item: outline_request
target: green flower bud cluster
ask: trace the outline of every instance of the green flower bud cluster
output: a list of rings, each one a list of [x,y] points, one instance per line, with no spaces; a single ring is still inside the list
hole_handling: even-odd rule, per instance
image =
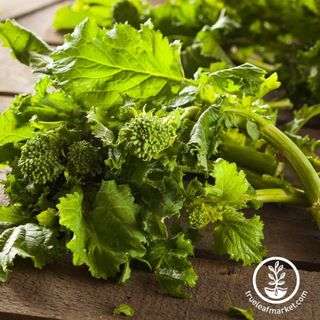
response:
[[[175,131],[171,125],[164,122],[162,118],[154,115],[144,114],[131,119],[128,124],[121,129],[119,133],[119,140],[126,142],[126,146],[128,151],[139,158],[145,161],[148,161],[159,158],[159,154],[164,150],[170,146],[175,136]]]
[[[98,160],[98,153],[97,148],[87,141],[83,140],[81,141],[77,141],[71,144],[72,145],[68,148],[67,159],[67,168],[69,173],[73,176],[79,178],[84,178],[88,176],[94,176],[101,170]]]
[[[211,214],[207,209],[205,205],[203,204],[193,206],[189,211],[188,209],[188,219],[191,226],[196,228],[199,229],[203,228],[210,223],[212,219]]]
[[[30,139],[25,143],[21,149],[21,155],[18,161],[18,166],[23,176],[28,182],[33,183],[39,185],[43,185],[48,182],[52,182],[56,180],[61,173],[63,169],[60,163],[59,154],[59,147],[57,142],[52,136],[48,135],[38,135],[35,137]]]

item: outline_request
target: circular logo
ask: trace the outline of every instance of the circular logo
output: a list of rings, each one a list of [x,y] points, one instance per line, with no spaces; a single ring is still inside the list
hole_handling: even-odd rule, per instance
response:
[[[298,290],[300,285],[300,276],[298,271],[294,264],[289,260],[282,257],[271,257],[262,261],[256,268],[253,275],[253,286],[255,291],[260,298],[265,301],[272,304],[279,304],[284,303],[288,301],[294,297]],[[293,275],[288,275],[286,271],[291,269],[294,271],[294,275],[295,279],[292,279]],[[260,285],[260,283],[264,283],[264,285]],[[261,268],[265,266],[268,268]],[[257,283],[259,279],[259,286]]]

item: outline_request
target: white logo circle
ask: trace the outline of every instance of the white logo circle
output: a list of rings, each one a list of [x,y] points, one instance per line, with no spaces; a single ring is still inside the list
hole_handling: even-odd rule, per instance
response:
[[[272,304],[279,304],[284,303],[288,301],[294,297],[298,290],[300,285],[300,276],[298,271],[294,264],[289,260],[285,258],[281,257],[271,257],[262,261],[256,268],[253,275],[253,286],[255,291],[260,298],[265,301]],[[267,266],[270,272],[268,274],[269,280],[268,285],[271,285],[273,287],[264,287],[264,294],[262,294],[257,285],[257,276],[261,268],[272,261],[276,263]],[[289,265],[293,270],[295,274],[296,280],[296,284],[294,289],[289,296],[288,294],[288,289],[284,287],[285,283],[286,272],[283,271],[283,264],[280,264],[281,261]]]

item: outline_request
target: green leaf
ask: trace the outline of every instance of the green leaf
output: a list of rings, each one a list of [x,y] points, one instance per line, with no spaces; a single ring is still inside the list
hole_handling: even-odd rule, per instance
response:
[[[207,194],[212,192],[216,194],[219,204],[226,204],[237,207],[242,207],[245,203],[244,197],[249,187],[249,183],[247,182],[245,174],[242,170],[238,171],[235,163],[230,163],[221,159],[216,161],[214,167],[213,171],[210,175],[215,178],[215,184],[212,188],[208,183],[207,185],[206,192]]]
[[[197,276],[190,261],[188,261],[188,256],[193,255],[193,246],[191,241],[185,237],[184,233],[180,233],[173,238],[166,240],[161,240],[155,241],[150,244],[147,256],[148,261],[154,266],[158,281],[163,289],[169,294],[173,296],[182,298],[190,296],[184,290],[184,286],[193,287],[196,285],[197,280]]]
[[[4,112],[0,114],[0,145],[4,145],[10,143],[15,143],[21,141],[26,140],[34,136],[34,129],[28,123],[22,124],[18,118],[11,107]]]
[[[260,93],[261,87],[265,80],[266,71],[251,64],[246,63],[239,66],[223,70],[220,70],[210,74],[208,74],[208,81],[215,89],[215,90],[221,94],[230,93],[237,93],[241,95],[249,95],[254,96]],[[281,84],[277,83],[277,87]]]
[[[60,202],[57,206],[59,213],[60,220],[59,218],[60,225],[64,226],[68,229],[72,231],[74,235],[72,239],[67,243],[67,248],[70,249],[73,254],[73,261],[74,265],[81,265],[84,263],[88,264],[89,262],[88,254],[86,250],[87,241],[86,240],[86,236],[88,236],[87,224],[84,217],[82,208],[83,204],[83,192],[75,192],[72,194],[68,194],[64,197],[60,198]]]
[[[197,165],[207,171],[208,167],[207,161],[210,156],[217,151],[217,148],[221,141],[220,137],[221,133],[221,126],[223,126],[225,122],[225,116],[219,112],[219,104],[215,104],[203,112],[195,124],[190,134],[190,139],[188,143],[189,148],[192,155],[196,155],[197,159]]]
[[[31,215],[27,213],[18,205],[12,205],[10,206],[0,206],[0,222],[3,222],[15,224],[22,224],[27,222],[31,220]]]
[[[96,114],[93,110],[88,113],[87,117],[89,124],[90,122],[91,129],[93,134],[96,138],[101,140],[104,147],[109,146],[112,144],[115,138],[114,133],[102,123],[99,121]]]
[[[252,121],[248,120],[247,119],[246,125],[246,129],[248,134],[251,138],[251,139],[255,141],[259,139],[260,137],[260,132],[258,127],[256,123]]]
[[[72,121],[76,122],[82,115],[80,106],[74,102],[74,100],[63,91],[53,90],[52,86],[53,84],[49,77],[42,77],[35,85],[35,93],[31,95],[24,95],[18,96],[13,100],[12,105],[19,111],[15,112],[24,117],[24,122],[28,123],[31,118],[36,118],[40,123],[54,122],[53,128],[57,127],[57,121],[64,120]]]
[[[223,49],[220,44],[221,40],[220,32],[227,31],[231,29],[239,27],[239,24],[234,20],[229,17],[225,14],[225,10],[222,10],[218,20],[217,19],[216,23],[210,26],[206,25],[199,31],[195,39],[197,44],[201,46],[201,53],[203,56],[215,59],[215,61],[222,61],[227,63],[230,67],[234,65],[231,60]]]
[[[285,130],[289,131],[291,133],[295,134],[299,132],[305,125],[308,121],[315,117],[320,115],[320,104],[318,104],[311,106],[305,105],[301,108],[295,111],[294,112],[294,119],[285,125]]]
[[[233,316],[234,317],[241,318],[249,320],[254,320],[254,316],[252,308],[244,309],[238,307],[232,306],[229,309],[229,315]]]
[[[5,162],[11,161],[17,156],[19,155],[19,151],[17,148],[16,149],[12,143],[7,143],[9,144],[0,145],[0,164],[3,163],[7,163]],[[0,114],[0,118],[1,120],[1,116]]]
[[[134,309],[128,305],[126,304],[119,304],[115,309],[114,307],[113,314],[114,316],[118,316],[123,315],[128,317],[132,317],[134,314]]]
[[[54,29],[59,30],[72,30],[80,23],[86,18],[89,17],[94,18],[90,11],[88,10],[77,10],[76,5],[70,6],[72,5],[66,5],[58,8],[55,15],[54,19],[53,24]],[[104,25],[108,25],[109,27],[112,17],[110,10],[109,12],[109,17],[110,18],[105,21],[106,22],[100,21],[99,25],[103,26]],[[107,8],[103,8],[104,10]],[[108,13],[106,13],[107,17]],[[101,9],[100,5],[99,8]]]
[[[160,29],[163,33],[167,35],[172,34],[189,34],[196,33],[196,30],[200,28],[197,12],[197,6],[195,6],[195,1],[191,2],[188,0],[178,0],[174,2],[172,1],[166,1],[160,4],[152,10],[152,19],[157,29]]]
[[[60,203],[56,206],[59,210],[60,220],[60,224],[66,227],[73,232],[74,236],[66,246],[73,252],[73,261],[75,265],[87,264],[92,275],[99,278],[115,277],[120,270],[120,266],[129,262],[135,258],[142,258],[146,252],[143,243],[147,241],[139,228],[136,219],[139,209],[135,203],[129,187],[126,185],[118,185],[113,181],[104,181],[95,199],[92,210],[84,210],[83,195],[81,191],[70,194],[60,199]]]
[[[146,186],[141,190],[142,194],[141,196],[142,208],[143,227],[149,238],[153,239],[165,237],[165,239],[168,235],[167,227],[164,220],[171,218],[176,215],[180,214],[183,204],[182,192],[177,182],[171,177],[163,177],[163,188],[157,188]]]
[[[218,0],[214,1],[192,0],[194,1],[186,0],[168,0],[160,3],[154,8],[152,10],[151,18],[154,23],[156,28],[162,31],[166,35],[172,35],[195,36],[197,32],[205,25],[213,25],[217,20],[221,11],[225,5],[225,2]]]
[[[51,208],[47,208],[49,209],[43,211],[36,216],[36,218],[40,225],[47,228],[53,228],[58,226],[57,219],[56,210]]]
[[[11,48],[14,56],[21,62],[27,65],[31,63],[33,53],[44,55],[48,55],[51,51],[50,47],[44,42],[38,38],[31,32],[18,24],[12,20],[8,20],[3,23],[0,23],[0,39],[2,39],[4,46]]]
[[[0,235],[0,281],[6,281],[13,265],[15,257],[19,256],[23,258],[31,258],[36,268],[41,268],[46,264],[50,262],[57,256],[58,250],[57,251],[58,244],[55,232],[49,229],[44,228],[34,224],[30,223],[7,229]]]
[[[73,5],[69,5],[61,6],[57,11],[53,23],[54,28],[57,30],[72,30],[83,20],[88,17],[95,20],[99,26],[110,27],[116,22],[127,22],[135,27],[139,27],[140,21],[144,14],[144,12],[148,7],[146,2],[138,0],[76,0]]]
[[[230,258],[236,261],[241,260],[245,266],[260,262],[266,254],[266,250],[261,242],[264,238],[263,231],[263,223],[258,216],[254,215],[251,219],[246,219],[242,213],[237,211],[231,207],[229,207],[224,209],[223,214],[223,220],[216,223],[213,229],[214,239],[214,251],[218,254],[229,254]]]
[[[169,44],[168,39],[164,38],[159,31],[154,31],[149,23],[144,24],[139,31],[126,24],[117,24],[109,31],[101,30],[94,21],[87,19],[77,27],[72,35],[67,36],[65,44],[57,48],[52,55],[54,61],[50,68],[60,85],[79,102],[83,103],[86,107],[99,106],[106,109],[115,104],[121,104],[126,96],[135,99],[147,99],[155,96],[169,83],[179,85],[184,80],[184,76],[180,61],[180,47],[178,43]]]

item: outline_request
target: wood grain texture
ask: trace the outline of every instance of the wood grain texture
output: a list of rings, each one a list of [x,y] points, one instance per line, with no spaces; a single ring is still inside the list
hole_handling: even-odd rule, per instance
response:
[[[27,0],[29,1],[21,0],[0,0],[0,20],[3,20],[9,18],[15,18],[20,16],[25,15],[36,10],[38,10],[47,6],[54,3],[61,2],[61,0]]]
[[[57,4],[55,4],[40,11],[35,12],[21,18],[17,19],[18,24],[19,23],[33,32],[39,37],[48,43],[52,45],[57,45],[63,43],[63,33],[57,32],[53,30],[52,24],[54,17],[55,13],[59,6],[65,5],[72,2],[68,1],[64,1]]]
[[[36,316],[51,319],[80,320],[84,319],[99,320],[113,319],[112,309],[121,303],[127,303],[135,309],[135,319],[158,320],[168,319],[172,320],[205,319],[225,320],[230,319],[226,312],[230,305],[249,307],[250,305],[244,293],[252,288],[251,280],[254,268],[242,268],[229,264],[202,259],[194,259],[193,263],[199,275],[198,285],[192,291],[192,299],[177,299],[166,296],[161,291],[152,274],[139,270],[135,271],[131,280],[124,286],[120,286],[111,281],[104,281],[91,278],[85,269],[72,267],[68,260],[61,260],[49,266],[43,271],[33,269],[31,265],[25,262],[18,263],[8,283],[0,286],[0,312],[20,315],[20,319],[24,319],[23,315]],[[288,314],[277,316],[277,319],[300,320],[315,320],[320,318],[320,299],[318,293],[318,289],[320,285],[320,274],[311,272],[300,271],[301,283],[299,294],[303,289],[308,291],[307,299],[299,308]],[[257,320],[270,320],[270,316],[255,310]],[[292,272],[288,270],[286,279],[288,285],[292,280]]]
[[[13,97],[11,96],[0,96],[0,112],[2,112],[9,106],[11,101]]]
[[[31,92],[35,81],[35,78],[30,69],[30,68],[22,64],[11,56],[9,48],[0,47],[0,92],[20,93],[23,92]]]

